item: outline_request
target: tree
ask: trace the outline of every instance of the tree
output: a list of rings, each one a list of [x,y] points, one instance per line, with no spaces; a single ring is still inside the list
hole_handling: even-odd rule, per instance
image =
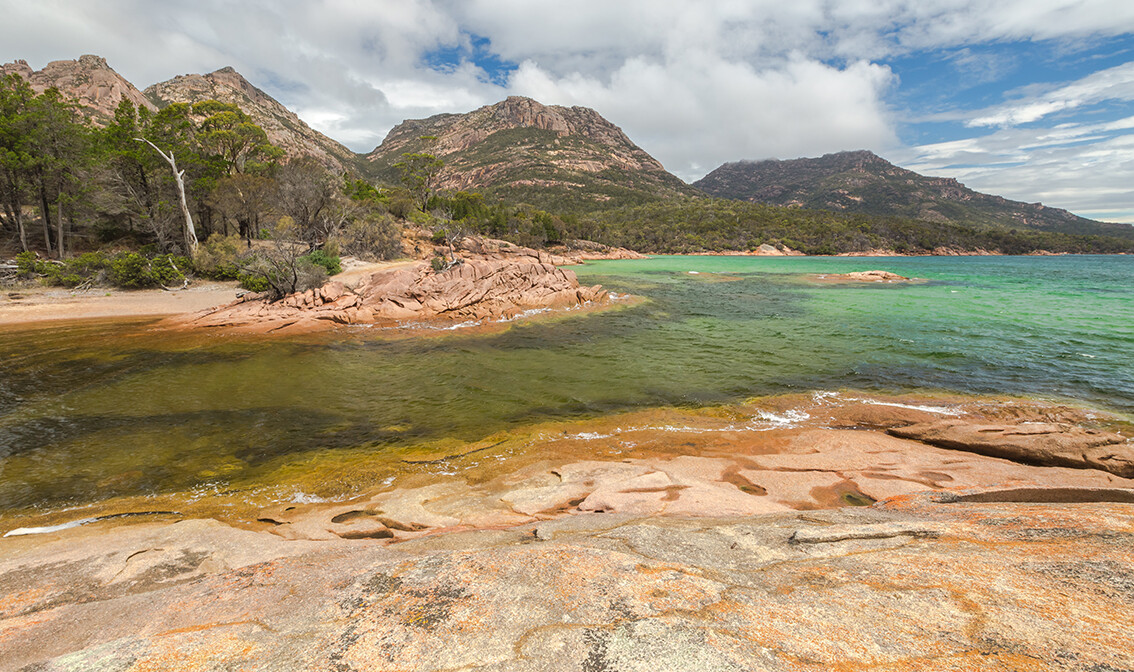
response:
[[[248,241],[259,235],[261,218],[273,201],[277,186],[273,179],[255,175],[238,173],[217,180],[207,199],[210,206],[216,209],[222,217],[236,221],[239,234]]]
[[[32,176],[35,183],[44,235],[45,246],[50,253],[52,249],[52,212],[55,212],[55,236],[57,256],[62,259],[65,253],[65,223],[63,215],[63,202],[74,203],[80,194],[80,177],[89,154],[88,147],[88,134],[77,122],[74,108],[65,102],[57,89],[51,88],[33,99],[31,110],[30,146],[33,154]]]
[[[426,212],[429,199],[435,191],[438,176],[444,165],[443,161],[432,154],[422,153],[402,153],[402,160],[394,165],[399,171],[403,185],[409,190],[421,211]]]
[[[160,156],[168,162],[173,174],[178,193],[181,212],[184,219],[184,225],[183,229],[186,253],[192,256],[196,254],[198,246],[198,241],[194,224],[187,202],[184,179],[185,169],[179,170],[172,150],[167,154],[152,142],[144,138],[136,138],[140,142],[144,142],[154,149]]]
[[[279,210],[294,221],[297,237],[313,248],[323,243],[346,218],[349,213],[343,210],[341,201],[348,201],[341,193],[341,181],[333,175],[314,159],[309,157],[300,157],[280,166],[276,173],[276,204]]]
[[[203,150],[220,158],[224,166],[225,174],[230,176],[254,167],[256,172],[265,166],[257,161],[268,162],[278,160],[283,154],[282,150],[269,143],[266,132],[235,104],[210,100],[197,103],[192,106],[193,115],[204,118],[200,121],[197,138]]]
[[[0,201],[3,207],[0,213],[0,224],[17,230],[22,250],[29,251],[26,231],[23,219],[23,206],[30,180],[28,178],[34,164],[31,142],[32,108],[35,92],[20,76],[12,74],[0,79]]]

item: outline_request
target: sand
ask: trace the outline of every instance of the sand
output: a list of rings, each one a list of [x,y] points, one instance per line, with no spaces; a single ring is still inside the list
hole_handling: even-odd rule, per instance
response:
[[[32,286],[4,289],[0,294],[0,326],[64,320],[177,315],[197,312],[234,302],[240,289],[236,281],[225,282],[197,280],[183,290],[171,291],[159,289],[131,290],[104,288],[77,290],[54,287]],[[350,286],[367,274],[378,270],[406,265],[412,261],[365,262],[344,258],[344,271],[332,278]]]

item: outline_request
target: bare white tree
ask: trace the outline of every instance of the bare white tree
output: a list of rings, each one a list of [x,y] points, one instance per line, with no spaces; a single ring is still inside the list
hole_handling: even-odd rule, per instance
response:
[[[195,256],[198,246],[198,242],[193,221],[187,203],[183,177],[185,170],[178,170],[172,150],[167,154],[158,148],[155,144],[144,138],[135,138],[136,141],[144,142],[150,146],[170,164],[174,176],[180,199],[180,207],[185,221],[184,230],[186,252],[191,257]]]

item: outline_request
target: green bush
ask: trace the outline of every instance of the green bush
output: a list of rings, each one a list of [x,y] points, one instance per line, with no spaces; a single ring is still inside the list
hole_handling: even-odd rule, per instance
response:
[[[194,265],[197,271],[209,278],[219,280],[239,279],[241,250],[246,246],[244,240],[237,234],[226,236],[219,233],[213,233],[206,242],[200,245],[194,260]]]
[[[431,266],[434,272],[441,272],[445,268],[446,264],[446,260],[441,256],[434,256],[431,260]]]
[[[321,249],[317,249],[301,257],[300,261],[306,260],[312,264],[319,266],[325,269],[328,275],[334,275],[340,273],[342,270],[340,259],[338,256],[330,254]]]
[[[164,255],[149,259],[137,253],[125,252],[114,256],[109,263],[109,280],[116,286],[124,288],[142,288],[174,285],[183,281],[186,277],[180,268],[190,269],[190,262],[187,258]]]
[[[117,286],[127,288],[138,288],[150,286],[151,280],[149,273],[149,260],[137,253],[122,253],[110,261],[109,275],[111,282]]]
[[[43,265],[39,263],[36,253],[31,252],[21,252],[16,255],[17,273],[21,278],[29,279],[39,272],[39,267]]]
[[[249,291],[259,293],[268,291],[272,289],[272,285],[267,278],[261,275],[248,274],[240,273],[238,279],[241,287]]]

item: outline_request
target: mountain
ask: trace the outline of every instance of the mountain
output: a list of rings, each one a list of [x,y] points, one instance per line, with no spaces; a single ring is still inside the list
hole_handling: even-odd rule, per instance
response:
[[[776,205],[909,218],[1003,230],[1020,229],[1080,234],[1095,234],[1134,238],[1134,226],[1103,223],[1077,216],[1065,210],[1015,201],[974,191],[952,178],[928,177],[894,165],[871,152],[865,150],[830,154],[817,158],[726,163],[692,185],[715,197],[766,203]]]
[[[193,74],[181,75],[146,88],[145,97],[159,108],[174,103],[194,103],[212,99],[237,105],[265,130],[270,142],[284,150],[288,156],[310,155],[334,170],[358,169],[359,156],[339,143],[311,128],[293,112],[264,92],[253,85],[230,66],[205,75]]]
[[[132,84],[112,69],[104,58],[93,55],[83,55],[77,60],[63,60],[50,62],[41,70],[35,71],[23,60],[17,60],[0,66],[0,77],[15,73],[24,78],[38,94],[53,86],[66,97],[79,103],[81,112],[96,124],[104,124],[113,119],[114,112],[122,98],[130,100],[135,106],[156,109],[154,105]]]
[[[605,206],[648,202],[673,196],[693,195],[697,192],[669,172],[655,159],[636,145],[617,127],[590,108],[548,106],[531,99],[516,96],[465,114],[443,114],[419,120],[408,120],[393,128],[379,147],[368,155],[376,177],[395,184],[399,177],[395,165],[404,153],[431,153],[446,162],[439,176],[440,189],[474,190],[561,211],[596,210]]]

